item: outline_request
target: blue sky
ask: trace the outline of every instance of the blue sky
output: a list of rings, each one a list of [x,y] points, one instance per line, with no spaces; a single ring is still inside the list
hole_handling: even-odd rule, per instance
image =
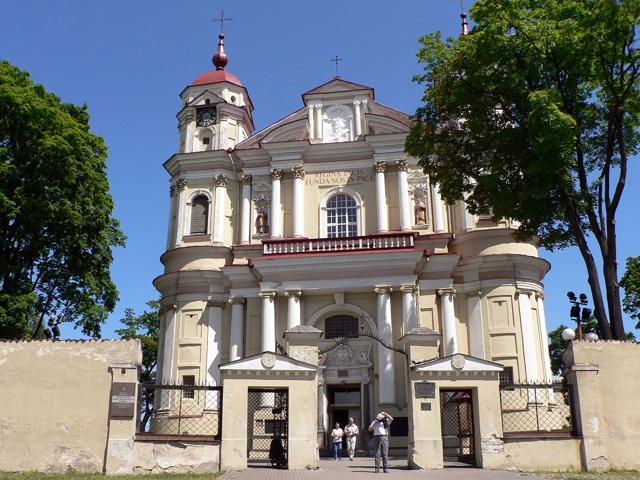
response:
[[[177,122],[175,116],[179,108],[178,93],[200,73],[211,68],[210,58],[216,47],[217,25],[211,21],[223,7],[233,21],[225,23],[226,47],[231,61],[226,69],[238,75],[249,90],[255,107],[254,118],[257,130],[301,106],[301,93],[330,79],[334,72],[333,55],[341,56],[340,74],[343,78],[375,87],[377,100],[412,114],[420,101],[421,89],[410,80],[419,70],[416,59],[419,36],[439,29],[446,36],[459,33],[459,0],[407,0],[398,2],[335,0],[314,3],[289,0],[267,1],[247,0],[240,2],[155,0],[92,2],[77,0],[40,1],[24,0],[4,3],[0,33],[0,57],[31,73],[33,79],[68,102],[88,103],[93,131],[104,137],[109,148],[108,172],[116,207],[115,212],[128,239],[126,248],[116,250],[112,274],[120,292],[120,302],[102,331],[105,338],[113,337],[125,307],[143,310],[146,301],[157,296],[151,280],[162,272],[159,257],[164,250],[168,217],[169,179],[161,164],[177,149]],[[568,320],[567,289],[589,294],[585,269],[577,249],[540,253],[553,264],[545,282],[546,307],[549,329]],[[619,259],[622,272],[627,255],[640,255],[635,208],[640,202],[638,163],[633,162],[618,219]],[[66,326],[62,335],[77,338],[80,333]]]

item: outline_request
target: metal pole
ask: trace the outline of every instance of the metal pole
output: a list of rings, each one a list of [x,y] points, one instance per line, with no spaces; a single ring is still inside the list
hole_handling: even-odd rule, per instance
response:
[[[539,421],[538,406],[537,393],[537,389],[534,385],[533,390],[534,388],[534,406],[536,414],[536,420],[537,432],[541,431],[540,430]]]

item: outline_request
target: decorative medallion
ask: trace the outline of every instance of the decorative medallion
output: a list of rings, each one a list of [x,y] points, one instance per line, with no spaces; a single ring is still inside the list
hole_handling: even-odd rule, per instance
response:
[[[460,370],[464,368],[465,362],[465,358],[463,355],[459,354],[454,354],[451,359],[451,364],[452,368],[456,370]]]
[[[262,356],[261,360],[262,366],[266,369],[270,369],[274,367],[276,362],[276,357],[274,353],[270,352],[266,352],[262,354]]]

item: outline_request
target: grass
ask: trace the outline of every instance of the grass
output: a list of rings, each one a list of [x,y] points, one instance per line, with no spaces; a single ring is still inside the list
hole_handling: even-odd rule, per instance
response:
[[[61,473],[28,472],[12,473],[6,473],[0,472],[0,480],[104,480],[112,478],[119,480],[160,480],[164,479],[169,480],[213,480],[219,477],[222,473],[155,473],[128,475],[119,475],[109,476],[99,473],[81,473],[77,472]]]
[[[608,480],[640,480],[640,471],[607,471],[605,472],[573,473],[555,473],[546,475],[547,478],[562,480]]]

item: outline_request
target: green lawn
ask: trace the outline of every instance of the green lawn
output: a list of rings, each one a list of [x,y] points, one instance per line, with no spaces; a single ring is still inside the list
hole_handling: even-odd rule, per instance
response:
[[[163,473],[145,474],[127,475],[107,476],[103,474],[95,473],[76,473],[51,474],[36,472],[4,473],[0,471],[0,480],[106,480],[114,477],[118,480],[160,480],[164,479],[169,480],[214,480],[222,474],[220,473]]]
[[[609,471],[611,472],[593,473],[555,473],[547,476],[553,479],[566,480],[640,480],[640,471]]]

